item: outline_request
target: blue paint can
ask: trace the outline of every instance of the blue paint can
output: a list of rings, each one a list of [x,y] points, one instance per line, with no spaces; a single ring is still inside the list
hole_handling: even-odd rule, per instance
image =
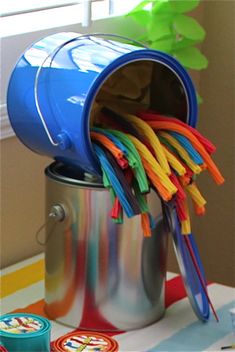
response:
[[[0,317],[0,334],[1,338],[0,344],[8,351],[14,352],[15,351],[34,352],[38,351],[42,352],[50,352],[50,337],[51,325],[49,321],[43,317],[32,314],[22,313],[13,313],[11,314],[5,314]]]
[[[8,89],[7,100],[8,113],[13,129],[20,140],[29,148],[38,153],[50,156],[58,161],[75,166],[94,174],[100,174],[99,164],[91,145],[89,130],[90,130],[90,114],[96,98],[104,83],[116,72],[128,66],[141,62],[146,66],[153,65],[153,69],[150,94],[153,102],[149,107],[159,112],[178,117],[195,127],[197,116],[197,104],[195,90],[188,74],[178,61],[164,53],[146,48],[117,41],[118,36],[112,35],[81,35],[71,32],[66,33],[60,33],[44,38],[28,48],[19,60],[11,76]],[[155,101],[158,96],[159,106]]]

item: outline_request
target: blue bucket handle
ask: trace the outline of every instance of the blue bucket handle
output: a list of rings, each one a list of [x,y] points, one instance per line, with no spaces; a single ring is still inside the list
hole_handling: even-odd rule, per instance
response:
[[[34,94],[36,109],[49,140],[53,146],[60,146],[62,150],[63,149],[67,149],[68,148],[70,144],[70,140],[66,132],[63,132],[57,135],[58,142],[54,141],[53,137],[52,137],[42,113],[39,102],[38,93],[38,86],[40,74],[43,67],[46,62],[49,58],[51,58],[51,62],[53,61],[53,57],[58,53],[58,51],[68,44],[79,39],[81,39],[93,37],[108,37],[122,39],[129,41],[133,42],[132,43],[142,47],[146,49],[148,49],[149,48],[145,45],[134,39],[119,35],[114,34],[94,33],[95,34],[91,34],[81,35],[68,40],[62,44],[60,45],[45,58],[42,63],[39,67],[36,73],[35,79],[34,90]]]

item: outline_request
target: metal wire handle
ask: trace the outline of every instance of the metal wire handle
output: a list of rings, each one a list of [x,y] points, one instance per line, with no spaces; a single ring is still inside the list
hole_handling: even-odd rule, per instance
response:
[[[81,35],[68,40],[59,46],[46,57],[38,68],[37,72],[36,72],[34,88],[34,94],[36,109],[48,138],[53,146],[58,146],[59,142],[54,141],[54,140],[48,128],[42,113],[39,102],[38,91],[38,87],[40,74],[44,66],[44,65],[49,58],[51,58],[51,64],[52,62],[54,57],[58,52],[60,50],[65,46],[79,39],[81,39],[93,37],[108,37],[122,39],[129,41],[142,47],[146,49],[148,49],[149,48],[145,45],[134,39],[130,38],[120,35],[111,34],[99,33],[93,33],[95,34],[91,34]]]
[[[65,218],[67,214],[66,215],[66,210],[63,204],[56,204],[52,206],[49,215],[48,213],[48,218],[44,224],[40,226],[35,235],[37,243],[42,246],[45,246],[47,243],[52,234],[57,223],[63,221]],[[41,232],[49,223],[49,222],[53,220],[54,221],[53,225],[48,235],[46,236],[45,241],[41,241],[39,236]]]
[[[54,230],[54,228],[56,224],[56,222],[53,223],[53,226],[50,232],[49,233],[49,234],[45,239],[44,241],[40,240],[40,236],[39,236],[41,232],[49,223],[53,218],[54,217],[50,214],[49,213],[49,217],[47,221],[41,226],[40,227],[37,231],[35,237],[36,237],[36,241],[39,245],[44,246],[46,245],[51,235]]]

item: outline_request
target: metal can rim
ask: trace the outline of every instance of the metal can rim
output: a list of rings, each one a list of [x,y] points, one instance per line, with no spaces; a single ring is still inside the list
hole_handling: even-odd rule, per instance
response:
[[[59,183],[66,184],[73,186],[76,186],[80,188],[89,188],[93,189],[106,190],[101,182],[97,181],[91,182],[92,181],[87,181],[83,179],[77,179],[63,175],[63,174],[58,172],[59,167],[66,167],[66,166],[62,164],[57,162],[54,162],[48,166],[45,170],[45,175],[50,179]]]

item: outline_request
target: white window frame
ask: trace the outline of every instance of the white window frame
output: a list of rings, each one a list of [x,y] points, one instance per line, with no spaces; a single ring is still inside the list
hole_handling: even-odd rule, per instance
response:
[[[61,26],[57,26],[49,28],[37,29],[33,31],[10,35],[7,35],[1,38],[1,67],[0,71],[1,81],[0,104],[0,125],[1,129],[0,136],[0,140],[11,137],[15,135],[12,129],[8,118],[7,111],[6,100],[7,88],[10,75],[15,66],[15,65],[19,58],[28,46],[32,45],[32,43],[44,37],[55,33],[67,31],[84,34],[93,33],[112,33],[135,39],[142,33],[141,27],[128,17],[118,16],[112,16],[102,19],[93,21],[86,27],[82,26],[82,23],[73,23]],[[122,1],[124,0],[117,0]]]
[[[22,7],[22,2],[20,2],[13,0],[8,0],[7,2],[3,2],[1,5],[1,16],[4,17],[13,16],[17,14],[30,13],[43,10],[46,9],[51,9],[60,7],[64,7],[76,4],[80,2],[86,1],[84,0],[47,0],[43,0],[36,2],[34,0],[30,0],[30,6],[29,3],[23,1],[23,5]],[[88,0],[87,3],[90,1],[98,1],[96,0]]]

